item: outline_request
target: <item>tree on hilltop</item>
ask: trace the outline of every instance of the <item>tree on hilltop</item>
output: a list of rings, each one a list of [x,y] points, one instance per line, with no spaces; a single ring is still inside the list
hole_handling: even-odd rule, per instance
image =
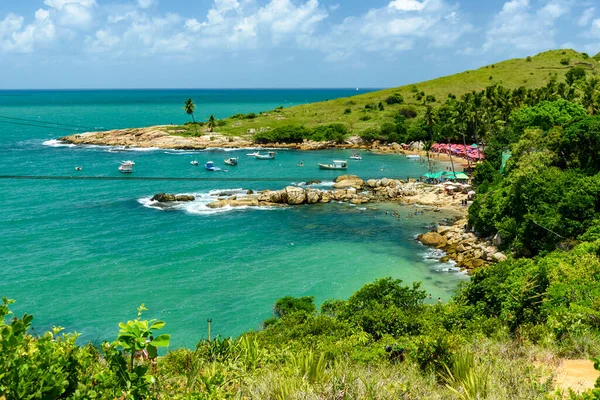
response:
[[[185,102],[183,108],[186,113],[186,114],[190,115],[195,126],[196,132],[197,137],[198,135],[198,131],[196,123],[194,116],[195,108],[196,110],[196,105],[191,98],[188,98]]]

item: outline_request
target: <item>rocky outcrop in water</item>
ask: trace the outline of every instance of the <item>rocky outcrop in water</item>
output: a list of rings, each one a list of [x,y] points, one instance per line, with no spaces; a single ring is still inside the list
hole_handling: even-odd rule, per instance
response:
[[[195,196],[191,195],[185,195],[181,194],[181,195],[162,193],[158,193],[151,198],[151,201],[156,201],[161,203],[172,202],[186,202],[193,201],[195,200]]]
[[[473,270],[495,262],[505,261],[506,257],[492,242],[491,240],[481,239],[473,233],[464,229],[467,223],[466,219],[461,219],[451,226],[439,226],[433,231],[418,236],[417,239],[425,245],[435,247],[446,252],[447,258],[456,261],[458,267],[468,270]]]

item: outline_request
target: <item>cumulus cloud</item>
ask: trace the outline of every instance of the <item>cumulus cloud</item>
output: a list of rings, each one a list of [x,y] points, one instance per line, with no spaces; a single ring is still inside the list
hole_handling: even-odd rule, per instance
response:
[[[4,20],[0,21],[0,51],[8,53],[29,53],[33,52],[36,46],[47,46],[55,39],[56,33],[56,29],[47,10],[40,9],[35,12],[35,20],[30,24],[25,25],[23,17],[13,14],[9,14]]]
[[[50,7],[51,12],[56,15],[57,20],[60,25],[76,27],[82,28],[89,27],[93,19],[92,11],[96,4],[95,0],[44,0],[44,4]]]
[[[577,22],[579,26],[587,26],[589,23],[593,18],[595,13],[595,9],[594,7],[590,7],[585,10],[579,18]]]
[[[529,0],[512,0],[504,3],[502,10],[494,16],[492,24],[486,34],[486,40],[483,46],[484,51],[510,52],[516,50],[536,51],[555,47],[556,21],[569,12],[572,2],[565,0],[553,0],[547,1],[540,7],[536,9],[532,6]]]
[[[314,42],[313,46],[328,54],[328,59],[334,61],[351,57],[359,51],[378,52],[385,52],[392,55],[396,53],[412,49],[419,43],[429,47],[446,47],[454,45],[461,36],[474,28],[460,15],[458,6],[449,4],[442,0],[393,0],[385,7],[372,9],[362,16],[346,18],[341,24],[335,26],[327,33],[318,37]]]

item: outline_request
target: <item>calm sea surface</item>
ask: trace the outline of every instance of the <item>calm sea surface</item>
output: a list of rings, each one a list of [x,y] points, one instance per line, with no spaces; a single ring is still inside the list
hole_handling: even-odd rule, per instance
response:
[[[182,112],[182,102],[190,96],[198,103],[197,118],[202,120],[212,113],[219,117],[354,95],[356,90],[305,90],[0,91],[0,175],[106,176],[122,177],[117,170],[120,160],[130,159],[136,162],[134,177],[237,177],[240,181],[156,181],[30,180],[0,179],[0,258],[1,262],[0,295],[17,300],[14,311],[33,313],[35,330],[40,332],[56,324],[81,333],[83,342],[115,338],[119,321],[135,318],[136,307],[145,302],[148,316],[164,319],[174,347],[192,346],[206,334],[206,320],[211,317],[213,333],[227,336],[258,328],[261,321],[271,316],[272,305],[279,297],[313,295],[318,303],[330,298],[346,298],[365,283],[390,275],[408,282],[419,281],[436,298],[448,299],[459,282],[468,279],[450,266],[431,259],[434,254],[415,241],[413,237],[451,214],[427,212],[414,218],[404,219],[414,208],[385,205],[352,206],[345,204],[329,204],[280,209],[237,209],[211,210],[205,205],[222,190],[277,189],[309,179],[320,179],[326,189],[337,174],[317,169],[317,163],[347,158],[352,151],[327,151],[313,152],[279,151],[274,161],[259,161],[245,155],[249,150],[195,152],[155,150],[121,152],[114,148],[60,146],[52,139],[75,132],[75,126],[97,129],[107,129],[185,122],[189,118]],[[351,161],[348,172],[363,177],[422,175],[426,168],[401,156],[381,156],[365,153],[362,161]],[[157,209],[148,200],[156,192],[194,193],[198,200],[169,209]],[[240,157],[240,164],[226,172],[210,173],[201,166],[210,159],[224,168],[223,158]],[[58,122],[74,127],[52,125],[57,129],[40,128],[30,121]],[[395,208],[403,217],[399,220],[385,214]],[[252,182],[246,178],[273,178],[268,182]],[[190,166],[192,159],[201,162],[199,167]],[[84,171],[75,172],[74,167],[81,165]],[[305,168],[295,166],[303,160]]]

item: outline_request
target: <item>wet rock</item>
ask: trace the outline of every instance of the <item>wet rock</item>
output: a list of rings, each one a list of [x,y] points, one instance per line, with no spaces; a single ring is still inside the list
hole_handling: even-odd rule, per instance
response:
[[[311,185],[320,184],[323,182],[320,180],[310,180],[305,183],[306,186]]]
[[[182,202],[193,201],[196,199],[193,195],[179,195],[163,193],[158,193],[151,198],[151,201],[155,201],[163,203],[166,202],[173,202],[178,201]]]

